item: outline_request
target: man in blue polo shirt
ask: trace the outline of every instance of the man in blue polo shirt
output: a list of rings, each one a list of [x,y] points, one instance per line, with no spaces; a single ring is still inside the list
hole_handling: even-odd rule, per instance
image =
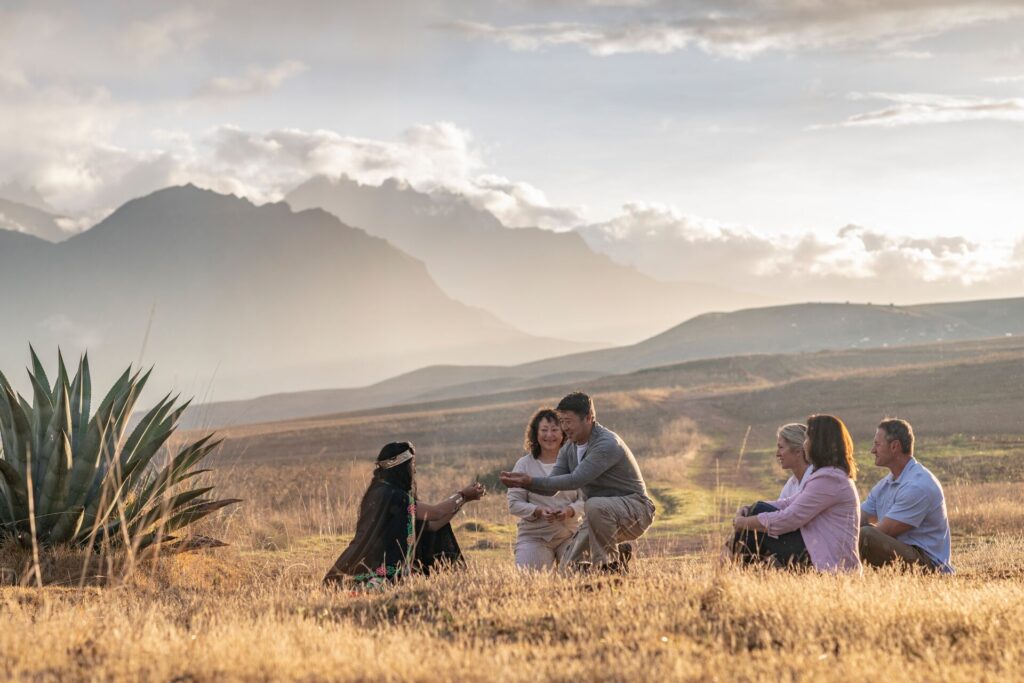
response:
[[[947,573],[953,573],[950,563],[950,535],[945,498],[941,485],[934,475],[914,458],[914,435],[911,425],[906,420],[887,418],[878,425],[872,450],[877,466],[889,468],[890,473],[875,485],[861,507],[864,524],[860,531],[859,549],[862,561],[876,567],[899,561]]]

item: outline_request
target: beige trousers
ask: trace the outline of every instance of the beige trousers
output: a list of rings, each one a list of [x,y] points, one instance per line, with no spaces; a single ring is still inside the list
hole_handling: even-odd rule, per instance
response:
[[[596,566],[614,563],[619,559],[618,543],[636,539],[643,535],[653,522],[654,510],[650,502],[639,496],[588,498],[584,504],[584,519],[572,540],[562,561],[562,567],[568,567],[582,559],[589,552],[591,562]]]
[[[525,536],[518,537],[515,544],[515,563],[517,567],[539,570],[553,567],[564,554],[572,540],[573,536],[559,535],[552,539],[548,540],[541,538]]]
[[[918,548],[902,542],[882,532],[874,526],[870,525],[860,527],[859,550],[862,561],[876,567],[880,567],[897,561],[901,561],[909,565],[918,565],[928,568],[934,568],[933,562]]]

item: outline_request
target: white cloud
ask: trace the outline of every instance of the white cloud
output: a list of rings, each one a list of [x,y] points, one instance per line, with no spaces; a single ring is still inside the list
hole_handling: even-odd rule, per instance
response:
[[[20,186],[36,188],[49,203],[72,216],[62,227],[69,230],[86,228],[129,199],[172,184],[189,182],[218,191],[234,193],[259,201],[278,201],[291,189],[314,175],[348,176],[365,184],[378,184],[396,177],[423,191],[445,190],[465,196],[476,206],[494,212],[506,225],[566,228],[582,222],[576,209],[552,206],[543,192],[528,183],[511,180],[488,172],[484,154],[469,132],[447,121],[413,126],[394,140],[378,140],[323,130],[282,129],[256,132],[223,125],[198,138],[180,132],[152,130],[153,142],[161,147],[131,151],[110,142],[118,126],[135,115],[134,109],[116,104],[104,89],[0,88],[0,95],[11,95],[19,105],[10,111],[0,111],[0,157],[5,163],[0,182],[16,181]],[[28,118],[39,124],[27,129],[21,123]]]
[[[876,47],[908,57],[925,58],[929,53],[905,49],[907,45],[961,27],[1024,16],[1024,7],[1010,0],[958,4],[940,0],[908,0],[884,2],[875,0],[793,0],[770,2],[766,0],[750,2],[660,4],[658,17],[638,19],[631,12],[620,20],[602,24],[573,21],[557,21],[501,26],[479,21],[455,21],[447,26],[471,37],[487,39],[524,52],[562,45],[576,45],[597,56],[631,53],[667,54],[693,46],[714,55],[744,60],[768,51],[792,52],[836,48]]]
[[[1024,276],[1024,243],[979,243],[958,235],[918,238],[848,225],[830,235],[810,234],[768,235],[740,226],[729,226],[688,215],[666,205],[637,203],[625,205],[621,214],[608,222],[578,228],[588,244],[616,260],[663,279],[710,282],[795,299],[807,299],[810,291],[826,298],[879,298],[886,296],[920,300],[960,296],[973,287],[980,296],[1008,295]]]
[[[953,97],[944,95],[915,93],[851,93],[848,97],[852,100],[880,101],[891,102],[890,106],[851,116],[840,123],[815,126],[811,129],[872,126],[891,127],[910,125],[963,122],[968,121],[993,121],[1024,122],[1024,98]]]
[[[279,193],[313,175],[336,176],[345,173],[365,183],[378,184],[391,177],[401,178],[417,185],[442,184],[444,178],[456,180],[470,177],[483,168],[483,161],[468,132],[448,122],[410,127],[397,141],[384,141],[345,135],[326,130],[307,131],[296,129],[285,129],[262,132],[245,131],[234,127],[219,127],[204,141],[212,150],[212,171],[232,176],[251,186],[256,193]]]
[[[246,97],[272,91],[278,88],[287,80],[308,70],[308,66],[300,61],[288,60],[269,68],[250,66],[242,77],[220,77],[212,79],[203,85],[198,92],[198,97],[216,99]]]
[[[278,130],[260,133],[222,126],[207,139],[213,157],[196,165],[200,183],[213,188],[237,193],[261,200],[277,200],[293,187],[314,175],[333,177],[344,175],[366,184],[378,185],[391,178],[403,180],[418,190],[454,192],[465,197],[476,206],[491,211],[507,225],[515,227],[532,226],[563,229],[581,222],[578,211],[571,208],[552,206],[542,191],[532,185],[487,173],[483,154],[470,133],[448,121],[414,126],[393,142],[344,135],[331,131]]]
[[[97,195],[109,187],[116,175],[137,162],[136,156],[112,145],[109,141],[115,129],[131,113],[131,108],[115,103],[104,88],[39,87],[27,84],[0,87],[0,96],[10,105],[0,109],[0,158],[4,161],[1,181],[16,181],[23,186],[36,188],[56,209],[77,211],[93,203]]]
[[[932,52],[920,50],[899,50],[892,53],[892,56],[904,59],[913,60],[927,60],[932,59],[936,56]]]
[[[486,174],[470,179],[459,191],[470,198],[479,208],[484,208],[492,212],[508,227],[539,227],[549,229],[561,229],[579,224],[583,220],[579,208],[552,206],[543,191],[527,182],[513,181],[500,176]]]
[[[1024,75],[1016,75],[1012,76],[1001,76],[985,78],[984,81],[989,83],[1000,84],[1024,83]]]
[[[124,48],[143,64],[151,63],[169,54],[191,50],[204,42],[208,37],[211,24],[214,18],[212,14],[184,5],[152,18],[133,22],[127,26],[121,39]]]

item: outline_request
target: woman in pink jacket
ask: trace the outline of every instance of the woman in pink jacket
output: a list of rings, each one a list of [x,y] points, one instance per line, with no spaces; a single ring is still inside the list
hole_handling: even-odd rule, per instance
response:
[[[837,572],[858,572],[862,569],[857,550],[860,524],[860,501],[854,482],[856,474],[852,440],[843,422],[833,415],[814,415],[808,418],[806,439],[804,445],[808,460],[815,468],[797,494],[792,497],[740,509],[734,521],[736,535],[733,545],[733,553],[745,561],[766,561],[776,566],[812,566],[820,571]]]

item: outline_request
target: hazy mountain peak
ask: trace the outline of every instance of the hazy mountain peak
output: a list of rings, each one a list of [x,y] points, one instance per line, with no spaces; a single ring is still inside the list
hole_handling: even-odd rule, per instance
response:
[[[440,229],[458,230],[469,224],[472,230],[507,230],[495,215],[485,209],[476,207],[463,195],[447,190],[419,191],[403,179],[391,177],[386,179],[379,185],[364,184],[344,174],[336,178],[320,175],[312,178],[287,195],[290,202],[315,194],[333,194],[337,202],[347,204],[352,215],[334,212],[343,220],[363,228],[372,233],[391,231],[385,223],[404,219],[407,229],[418,229],[424,232]],[[417,218],[432,225],[416,226],[408,218]],[[353,220],[357,214],[363,221]],[[329,211],[333,207],[325,206]]]
[[[433,278],[455,299],[490,311],[520,329],[543,336],[609,343],[628,343],[658,332],[706,309],[727,309],[770,302],[761,297],[744,295],[713,286],[659,282],[592,250],[577,232],[558,233],[537,228],[507,228],[491,212],[475,207],[467,197],[447,191],[423,193],[398,180],[389,180],[379,186],[365,185],[344,176],[333,179],[319,175],[296,188],[286,198],[294,208],[322,207],[347,223],[383,238],[425,263]],[[557,312],[543,312],[544,305],[569,294],[594,301],[597,309],[572,305]]]
[[[264,221],[277,221],[284,226],[293,214],[292,207],[283,202],[257,205],[247,198],[198,187],[190,183],[183,185],[167,187],[127,202],[94,227],[71,238],[70,242],[87,242],[102,238],[118,239],[170,232],[183,234],[201,231],[222,231],[230,227],[230,232],[243,234],[242,225],[237,222],[241,217],[259,215]],[[329,218],[336,223],[337,219],[333,216]]]
[[[0,229],[31,235],[50,242],[58,242],[68,238],[68,233],[61,228],[61,217],[32,206],[15,201],[0,198]]]
[[[323,209],[294,211],[284,202],[257,205],[247,199],[186,185],[164,189],[126,203],[96,226],[56,245],[22,234],[0,230],[0,291],[7,292],[12,303],[4,310],[9,335],[0,335],[0,368],[20,364],[30,341],[38,348],[62,347],[70,353],[93,350],[97,366],[137,359],[157,365],[160,387],[176,386],[188,393],[206,393],[212,385],[222,397],[371,382],[433,363],[527,360],[578,349],[582,345],[526,335],[484,310],[456,301],[435,284],[423,263],[384,240],[348,226]]]
[[[35,186],[25,186],[16,182],[12,181],[0,186],[0,198],[5,200],[23,205],[55,216],[59,212],[48,204],[39,192]]]

